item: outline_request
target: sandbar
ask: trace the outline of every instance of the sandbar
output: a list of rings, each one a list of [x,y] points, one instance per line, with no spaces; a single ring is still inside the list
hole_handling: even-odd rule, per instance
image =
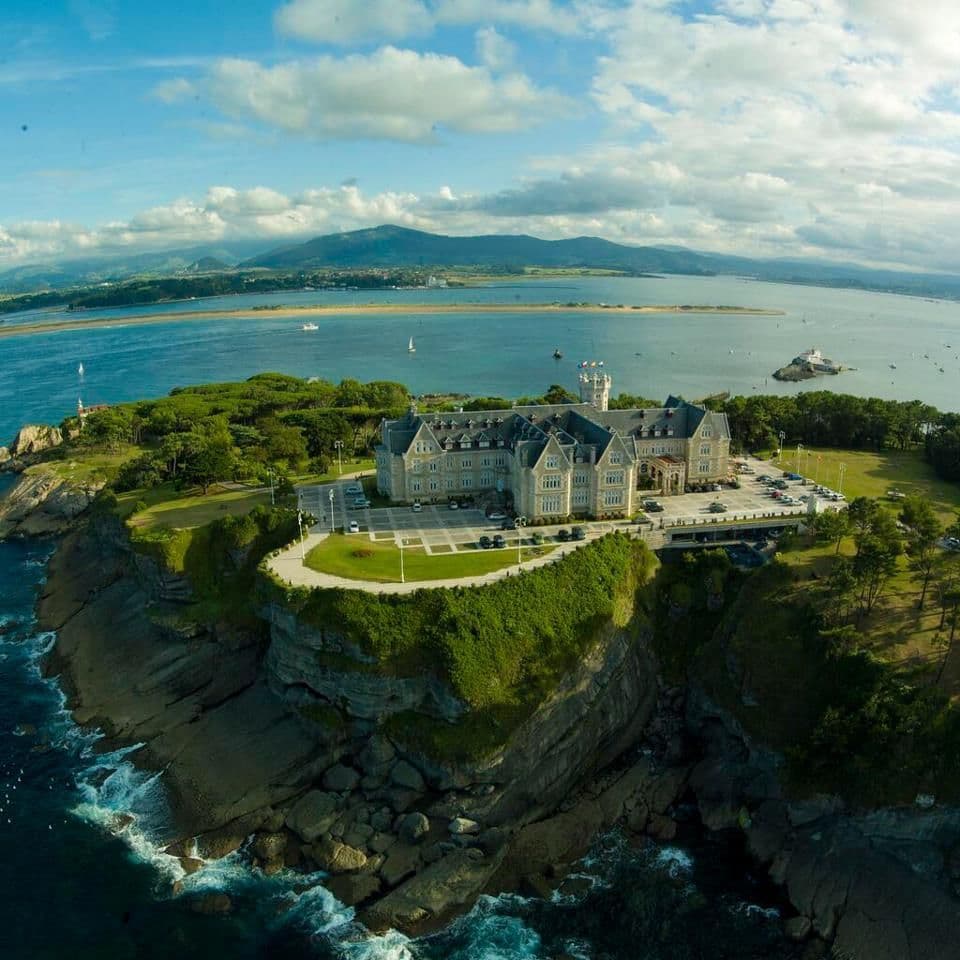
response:
[[[712,313],[772,316],[784,315],[784,310],[735,306],[685,305],[663,305],[539,304],[484,303],[480,304],[383,304],[369,303],[349,305],[321,305],[200,310],[165,313],[135,314],[86,318],[79,312],[76,319],[48,322],[38,322],[7,326],[0,325],[0,338],[105,327],[233,318],[254,319],[266,317],[286,317],[307,318],[315,316],[374,313],[385,314],[471,314],[572,313]]]

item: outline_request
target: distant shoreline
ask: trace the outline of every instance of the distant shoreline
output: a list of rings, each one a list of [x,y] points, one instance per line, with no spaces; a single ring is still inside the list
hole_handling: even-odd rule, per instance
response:
[[[191,320],[239,318],[255,319],[259,316],[308,318],[313,316],[375,313],[403,315],[415,313],[432,314],[485,313],[566,313],[573,312],[596,313],[714,313],[740,315],[780,316],[786,314],[784,310],[737,306],[686,305],[622,305],[580,304],[422,304],[389,304],[323,305],[273,307],[265,306],[224,310],[198,310],[175,313],[135,314],[44,323],[40,322],[0,328],[0,338],[125,325],[139,325]]]

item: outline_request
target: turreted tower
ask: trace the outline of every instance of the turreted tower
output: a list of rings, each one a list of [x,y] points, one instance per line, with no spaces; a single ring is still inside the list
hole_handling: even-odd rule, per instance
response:
[[[610,376],[593,366],[582,365],[579,377],[579,390],[581,402],[589,403],[601,411],[607,411],[612,380]],[[603,367],[602,361],[596,366]]]

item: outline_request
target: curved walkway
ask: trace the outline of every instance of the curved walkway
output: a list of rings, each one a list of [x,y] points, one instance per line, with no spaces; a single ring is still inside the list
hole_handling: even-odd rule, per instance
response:
[[[590,537],[583,541],[563,543],[547,555],[536,557],[478,576],[447,579],[408,581],[404,583],[357,580],[319,572],[306,567],[301,558],[301,544],[296,542],[281,551],[277,556],[270,558],[267,564],[272,573],[288,584],[294,587],[356,589],[382,594],[408,594],[424,588],[447,588],[485,585],[545,565],[558,559],[594,538]],[[302,547],[303,556],[329,536],[330,532],[313,527],[304,539]],[[597,531],[597,536],[609,531]]]

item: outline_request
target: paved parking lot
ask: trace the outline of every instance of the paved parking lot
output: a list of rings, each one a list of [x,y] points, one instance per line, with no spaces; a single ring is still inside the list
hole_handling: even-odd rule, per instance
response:
[[[354,509],[352,503],[357,494],[352,489],[359,480],[345,480],[331,484],[301,488],[298,492],[303,508],[318,518],[314,531],[318,533],[346,527],[354,519],[360,526],[359,536],[378,541],[392,541],[407,547],[422,546],[428,554],[453,552],[462,549],[475,549],[480,535],[503,534],[508,549],[516,549],[518,534],[529,545],[534,529],[550,540],[563,525],[559,524],[513,531],[501,531],[500,521],[491,521],[478,509],[450,510],[446,504],[426,504],[417,512],[407,505]],[[766,487],[755,480],[762,473],[780,477],[782,471],[765,461],[748,461],[755,473],[740,476],[741,487],[672,497],[653,497],[664,507],[662,512],[648,514],[653,523],[651,541],[659,540],[659,529],[681,524],[781,516],[796,516],[807,512],[807,504],[784,505],[769,496]],[[582,522],[590,540],[616,529],[640,530],[628,521]],[[789,481],[786,493],[796,498],[813,494],[813,483],[804,487],[800,481]],[[711,512],[709,506],[717,500],[727,506],[726,512]],[[823,502],[823,506],[835,508],[840,504]],[[333,493],[331,522],[331,492]],[[644,496],[640,491],[638,501]]]

